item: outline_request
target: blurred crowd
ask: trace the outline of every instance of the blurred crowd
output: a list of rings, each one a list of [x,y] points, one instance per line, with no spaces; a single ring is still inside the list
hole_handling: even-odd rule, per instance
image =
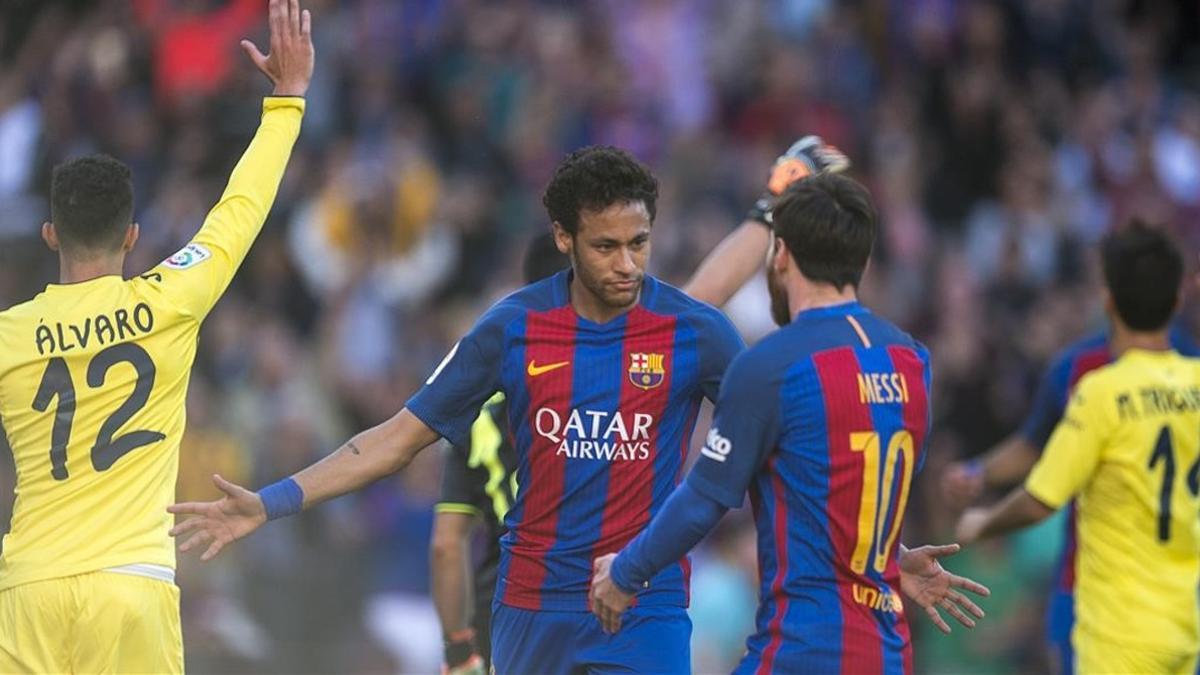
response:
[[[1102,325],[1091,246],[1104,232],[1136,215],[1171,228],[1192,252],[1200,246],[1200,5],[1166,0],[586,0],[304,0],[313,11],[317,64],[302,135],[270,219],[241,272],[203,329],[190,398],[178,493],[183,500],[215,497],[212,472],[251,486],[278,479],[329,451],[349,434],[394,414],[476,315],[518,283],[520,253],[531,236],[547,227],[540,191],[563,154],[583,145],[604,142],[628,149],[654,169],[662,184],[650,271],[679,284],[758,196],[772,159],[802,134],[817,133],[847,152],[880,208],[883,232],[862,294],[871,306],[927,343],[935,358],[935,431],[906,526],[906,542],[946,541],[956,514],[939,495],[938,476],[947,462],[981,453],[1020,423],[1043,365],[1060,346]],[[70,156],[102,150],[132,165],[142,237],[126,272],[138,273],[174,252],[197,230],[254,129],[267,84],[237,49],[241,36],[265,45],[265,0],[5,0],[0,7],[0,308],[27,299],[57,277],[57,260],[39,240],[52,166]],[[440,636],[428,595],[428,542],[441,462],[436,449],[391,479],[298,517],[275,523],[210,564],[179,560],[188,666],[194,672],[432,672],[440,658]],[[921,672],[1032,672],[1046,669],[1039,631],[1059,531],[1049,527],[964,552],[947,564],[992,586],[984,625],[946,637],[915,615],[916,664]],[[728,518],[697,553],[693,592],[697,672],[729,671],[751,626],[756,592],[753,532],[744,513]],[[770,329],[764,283],[756,279],[726,308],[751,341]],[[0,524],[7,522],[14,478],[8,453],[0,452]]]

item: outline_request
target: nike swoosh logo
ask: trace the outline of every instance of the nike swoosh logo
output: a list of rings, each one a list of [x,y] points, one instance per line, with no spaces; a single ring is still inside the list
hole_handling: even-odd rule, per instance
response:
[[[531,360],[528,364],[527,372],[530,377],[535,377],[568,365],[570,364],[570,361],[559,362],[541,366],[537,366],[534,361]]]

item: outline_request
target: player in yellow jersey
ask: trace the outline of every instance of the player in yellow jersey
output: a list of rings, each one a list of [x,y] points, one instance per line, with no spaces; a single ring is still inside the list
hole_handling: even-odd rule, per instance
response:
[[[993,507],[968,510],[959,522],[958,535],[962,543],[1006,532],[1043,520],[1072,499],[1077,498],[1076,623],[1072,635],[1078,673],[1194,673],[1200,644],[1198,588],[1200,576],[1200,360],[1183,357],[1169,347],[1168,326],[1179,303],[1183,268],[1182,255],[1164,234],[1137,223],[1108,236],[1101,245],[1106,289],[1105,305],[1112,324],[1113,363],[1089,373],[1079,383],[1065,413],[1024,486]]]
[[[16,504],[0,560],[0,672],[182,672],[183,659],[171,518],[165,510],[174,497],[186,395],[200,323],[224,291],[261,228],[271,206],[299,130],[313,64],[310,15],[293,0],[269,0],[270,54],[265,56],[249,41],[241,43],[253,62],[275,83],[274,95],[265,100],[261,125],[196,237],[176,254],[140,277],[122,279],[123,260],[138,238],[138,225],[131,222],[133,197],[129,168],[111,158],[94,156],[68,161],[55,169],[51,189],[51,221],[42,226],[43,239],[60,257],[60,280],[31,300],[0,313],[0,417],[13,450],[17,474]]]

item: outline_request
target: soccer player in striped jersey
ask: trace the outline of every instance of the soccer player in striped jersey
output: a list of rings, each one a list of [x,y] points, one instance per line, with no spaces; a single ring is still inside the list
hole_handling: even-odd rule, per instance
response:
[[[173,501],[185,418],[185,402],[200,326],[233,277],[267,218],[301,125],[314,58],[309,13],[294,0],[270,0],[270,56],[263,56],[248,40],[242,43],[250,58],[275,83],[274,96],[264,99],[261,125],[199,231],[183,249],[144,274],[126,280],[122,275],[125,257],[138,238],[129,168],[114,159],[94,156],[71,160],[55,168],[51,189],[51,221],[43,225],[42,236],[60,258],[60,281],[29,301],[0,312],[0,413],[13,451],[18,476],[15,512],[0,560],[0,672],[183,672],[184,663],[170,516],[163,510]]]
[[[444,463],[441,493],[436,505],[431,550],[431,580],[432,595],[442,626],[444,641],[444,674],[449,675],[481,675],[487,672],[491,661],[491,609],[501,556],[500,539],[506,531],[504,519],[514,500],[517,458],[509,427],[506,401],[502,392],[488,401],[472,426],[469,445],[452,447]],[[524,282],[533,283],[553,275],[569,265],[569,260],[558,251],[552,233],[545,233],[534,238],[526,250],[523,267]],[[475,557],[477,563],[471,570],[470,539],[480,521],[485,526],[485,550]]]
[[[1200,507],[1200,361],[1179,355],[1170,344],[1168,325],[1179,301],[1183,270],[1182,256],[1165,234],[1138,223],[1108,236],[1102,244],[1107,310],[1112,325],[1111,348],[1117,360],[1085,375],[1076,385],[1072,398],[1026,482],[994,507],[968,510],[957,529],[964,543],[1034,524],[1071,502],[1075,511],[1075,563],[1070,571],[1074,582],[1076,620],[1070,637],[1075,657],[1074,672],[1194,673],[1200,640],[1196,583],[1200,582],[1200,526],[1195,515]]]
[[[958,550],[955,546],[904,550],[898,539],[913,476],[923,460],[929,427],[929,355],[922,345],[857,302],[856,291],[875,240],[876,217],[865,189],[848,178],[826,173],[792,185],[773,210],[774,238],[768,264],[772,313],[782,328],[736,358],[723,380],[712,427],[697,465],[639,536],[618,554],[597,558],[591,594],[592,608],[607,629],[621,635],[635,594],[699,541],[729,508],[740,507],[749,489],[758,531],[761,587],[757,629],[736,672],[911,673],[911,641],[900,590],[906,591],[947,631],[936,609],[940,606],[969,627],[982,612],[955,588],[987,594],[984,587],[943,571],[935,557]]]
[[[1063,415],[1071,394],[1077,384],[1087,373],[1113,362],[1113,351],[1110,332],[1106,330],[1078,340],[1057,354],[1041,380],[1030,411],[1021,428],[978,458],[949,465],[943,478],[943,488],[949,500],[956,505],[964,505],[980,497],[986,489],[1007,489],[1022,482],[1028,475]],[[1071,644],[1071,632],[1075,622],[1074,595],[1077,534],[1075,506],[1072,501],[1065,508],[1063,547],[1055,567],[1045,621],[1045,634],[1051,660],[1056,672],[1067,674],[1074,672],[1074,654]],[[1185,356],[1200,356],[1200,349],[1189,335],[1176,324],[1170,332],[1171,347]]]
[[[702,398],[714,399],[722,374],[743,343],[723,314],[645,273],[657,198],[657,180],[629,154],[611,147],[591,147],[572,153],[556,170],[544,196],[558,248],[571,259],[571,269],[520,290],[494,305],[453,349],[401,412],[382,424],[356,436],[324,460],[257,493],[218,480],[227,497],[217,502],[175,505],[173,512],[201,515],[174,528],[175,534],[193,533],[181,549],[208,544],[204,559],[275,517],[292,513],[355,489],[405,466],[418,451],[442,437],[463,446],[482,405],[496,390],[504,393],[518,458],[516,499],[507,515],[492,623],[493,664],[497,673],[568,673],[578,669],[619,668],[640,672],[689,672],[690,623],[686,613],[688,562],[681,555],[639,592],[638,606],[626,620],[635,628],[617,637],[606,635],[588,611],[587,592],[593,557],[615,551],[633,538],[662,504],[678,480]]]

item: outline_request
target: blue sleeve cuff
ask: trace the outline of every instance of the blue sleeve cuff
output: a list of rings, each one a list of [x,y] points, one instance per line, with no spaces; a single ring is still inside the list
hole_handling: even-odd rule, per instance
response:
[[[628,558],[623,554],[619,554],[614,560],[610,569],[610,577],[613,582],[619,589],[628,594],[635,594],[639,589],[637,584],[632,583],[629,579],[629,574],[624,563]]]
[[[273,520],[298,513],[303,509],[304,494],[302,489],[294,479],[290,477],[265,487],[258,493],[261,498],[269,520]]]

